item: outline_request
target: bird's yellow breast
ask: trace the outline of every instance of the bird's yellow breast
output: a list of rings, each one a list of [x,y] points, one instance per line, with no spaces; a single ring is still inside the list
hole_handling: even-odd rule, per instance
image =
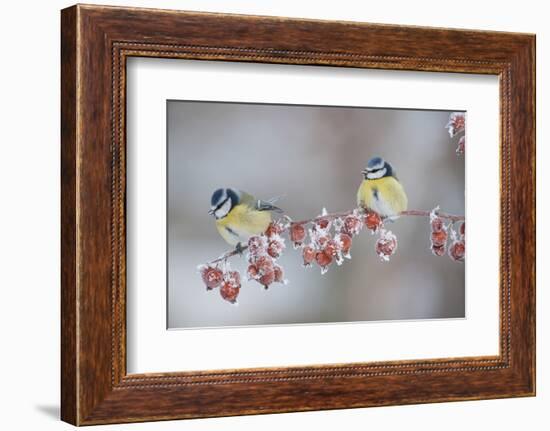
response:
[[[396,215],[400,212],[406,210],[408,204],[406,194],[402,186],[395,177],[389,176],[377,179],[366,179],[362,181],[357,193],[357,202],[358,206],[369,209],[376,212],[382,216],[387,217]]]
[[[271,221],[271,213],[268,211],[260,211],[243,204],[238,204],[225,217],[216,221],[216,226],[221,236],[231,245],[235,245],[241,242],[246,242],[250,236],[257,235],[265,232]]]

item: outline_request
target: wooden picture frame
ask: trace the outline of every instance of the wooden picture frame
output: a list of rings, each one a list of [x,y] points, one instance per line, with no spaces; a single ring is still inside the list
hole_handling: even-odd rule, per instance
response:
[[[62,232],[61,419],[72,424],[82,425],[406,404],[535,395],[535,35],[323,21],[80,5],[62,10],[61,43]],[[500,79],[501,193],[500,248],[500,354],[496,356],[276,368],[144,374],[126,374],[125,154],[125,64],[131,56],[330,66],[400,70],[454,72],[498,75]]]

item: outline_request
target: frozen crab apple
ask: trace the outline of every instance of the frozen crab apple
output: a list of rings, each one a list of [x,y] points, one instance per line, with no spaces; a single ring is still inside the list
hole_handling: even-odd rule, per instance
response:
[[[381,230],[380,236],[376,243],[376,252],[380,258],[384,261],[389,261],[390,256],[391,256],[396,252],[397,248],[397,239],[395,235],[390,231]]]
[[[366,215],[364,217],[364,223],[366,227],[374,233],[378,231],[378,230],[381,226],[382,222],[380,215],[378,213],[371,211],[367,211]]]
[[[231,303],[236,303],[237,297],[238,297],[241,285],[240,280],[240,275],[238,271],[228,271],[224,276],[223,280],[221,284],[220,293],[223,299]]]
[[[203,281],[206,286],[207,290],[210,290],[218,287],[221,285],[223,278],[223,272],[219,268],[211,266],[205,265],[200,268],[201,276]]]
[[[441,246],[445,245],[448,237],[447,232],[444,230],[439,230],[441,231],[436,231],[431,233],[431,239],[432,245],[437,246]]]
[[[268,244],[267,251],[267,252],[271,257],[276,259],[277,258],[281,255],[285,247],[284,240],[279,236],[278,236],[271,238]]]
[[[464,241],[459,240],[452,243],[449,249],[448,253],[451,258],[456,261],[460,261],[460,262],[464,261],[465,255],[465,245]]]
[[[265,235],[269,238],[271,238],[284,232],[284,228],[285,229],[283,224],[279,222],[271,222],[267,229],[266,230]]]
[[[344,218],[343,231],[351,236],[359,234],[362,228],[362,223],[361,218],[356,214],[354,213],[349,215]]]
[[[349,255],[352,245],[352,238],[349,234],[341,232],[335,236],[335,242],[336,240],[339,244],[339,248],[341,252],[344,256],[349,257]]]
[[[466,122],[465,114],[458,112],[454,112],[450,114],[449,121],[446,126],[448,130],[450,137],[452,138],[465,130]]]
[[[315,260],[316,254],[314,247],[313,247],[309,245],[304,247],[302,251],[303,263],[304,266],[311,266],[312,262]]]
[[[284,278],[284,271],[282,267],[278,265],[274,265],[274,281],[279,283],[286,284],[286,280]]]
[[[331,264],[333,260],[333,256],[325,251],[323,249],[322,251],[318,251],[315,256],[316,261],[317,263],[321,268],[323,274],[327,270],[329,265]]]
[[[248,243],[248,252],[250,257],[258,256],[266,252],[267,243],[266,239],[263,235],[261,236],[253,236],[249,238]]]
[[[290,240],[294,245],[295,248],[301,247],[306,237],[306,230],[303,224],[291,224],[290,228],[290,232],[289,234]]]

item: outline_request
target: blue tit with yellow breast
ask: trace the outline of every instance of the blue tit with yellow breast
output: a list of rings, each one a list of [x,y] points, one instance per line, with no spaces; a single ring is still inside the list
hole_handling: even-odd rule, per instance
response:
[[[257,199],[253,196],[243,191],[231,188],[220,188],[213,192],[211,199],[211,207],[209,212],[215,219],[217,229],[221,236],[231,245],[237,246],[238,251],[241,247],[241,243],[246,243],[251,236],[258,235],[265,232],[272,220],[272,212],[283,213],[281,209],[273,205],[276,199],[267,200],[267,201]]]
[[[357,192],[357,202],[358,206],[375,212],[384,218],[397,216],[401,212],[406,210],[408,203],[407,196],[402,185],[397,178],[391,165],[381,157],[373,157],[368,162],[366,167],[362,172],[364,178]]]

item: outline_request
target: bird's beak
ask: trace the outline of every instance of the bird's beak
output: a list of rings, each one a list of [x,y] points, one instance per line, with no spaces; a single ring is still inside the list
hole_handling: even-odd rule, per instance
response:
[[[214,214],[214,210],[213,209],[209,209],[211,210],[208,210],[208,214],[212,216]]]

